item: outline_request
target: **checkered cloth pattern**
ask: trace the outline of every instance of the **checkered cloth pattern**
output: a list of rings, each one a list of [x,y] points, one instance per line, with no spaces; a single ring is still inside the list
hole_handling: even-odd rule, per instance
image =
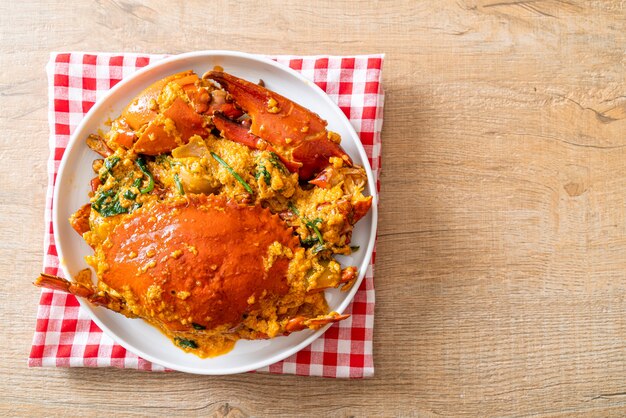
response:
[[[54,240],[51,218],[53,193],[58,168],[71,135],[90,108],[114,85],[140,68],[166,57],[165,55],[90,53],[52,53],[47,68],[49,91],[50,156],[48,162],[49,177],[45,213],[46,232],[44,242],[44,271],[49,274],[62,276]],[[74,296],[43,288],[37,313],[36,329],[28,362],[29,366],[78,367],[113,367],[157,371],[166,370],[161,366],[147,361],[126,350],[102,332],[81,307]],[[299,72],[322,88],[339,106],[349,119],[363,142],[379,188],[378,178],[381,162],[381,136],[384,96],[381,83],[383,55],[341,56],[275,56],[270,58]],[[374,375],[373,352],[374,291],[373,278],[375,252],[363,282],[346,312],[351,314],[350,318],[335,324],[308,347],[282,361],[258,370],[262,372],[349,378],[360,378]]]

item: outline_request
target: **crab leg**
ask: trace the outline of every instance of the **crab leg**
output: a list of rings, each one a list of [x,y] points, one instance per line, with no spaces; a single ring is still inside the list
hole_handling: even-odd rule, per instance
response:
[[[93,135],[89,135],[86,141],[87,146],[95,152],[104,157],[107,157],[113,154],[113,150],[110,149],[106,143],[100,136],[91,134]]]
[[[329,157],[340,157],[347,165],[352,166],[352,161],[338,143],[329,138],[338,139],[337,135],[329,133],[326,129],[326,123],[321,117],[298,104],[276,93],[258,85],[223,72],[209,71],[202,76],[217,82],[233,97],[236,104],[248,113],[252,122],[248,133],[258,137],[272,145],[279,156],[296,164],[300,164],[298,172],[301,179],[308,180],[329,165]],[[251,141],[241,130],[225,132],[228,139],[248,145]],[[258,148],[260,142],[256,141],[254,148]]]
[[[85,298],[96,305],[110,308],[113,301],[107,294],[97,294],[94,289],[79,283],[69,281],[60,277],[47,274],[41,273],[39,277],[35,280],[33,284],[39,287],[65,292],[75,296]]]
[[[300,331],[306,328],[313,329],[318,329],[325,325],[343,320],[351,316],[347,314],[340,314],[336,312],[330,312],[329,314],[318,316],[313,318],[309,318],[302,316],[295,317],[289,320],[285,326],[285,336],[292,332]]]

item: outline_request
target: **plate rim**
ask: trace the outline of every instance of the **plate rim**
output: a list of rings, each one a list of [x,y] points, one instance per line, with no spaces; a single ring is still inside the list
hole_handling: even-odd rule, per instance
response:
[[[81,120],[70,137],[58,168],[54,188],[52,214],[53,233],[59,261],[59,266],[68,279],[72,277],[64,260],[59,224],[60,185],[66,176],[70,175],[66,172],[66,165],[72,150],[79,141],[78,135],[90,121],[94,114],[104,107],[110,98],[129,84],[151,72],[158,71],[159,67],[190,58],[197,58],[223,56],[255,61],[271,66],[278,70],[287,72],[306,84],[310,88],[345,122],[348,131],[355,141],[356,148],[365,168],[368,180],[368,191],[372,197],[371,224],[366,252],[358,278],[336,311],[341,314],[353,301],[355,295],[364,279],[373,254],[378,224],[378,191],[369,160],[362,143],[350,120],[324,90],[298,72],[266,56],[237,51],[221,50],[203,50],[168,56],[137,70],[123,79],[99,98]],[[221,368],[202,368],[180,365],[167,360],[158,358],[139,349],[116,334],[94,314],[93,307],[81,298],[77,298],[80,305],[107,336],[127,350],[146,360],[166,368],[188,373],[204,375],[223,375],[243,373],[259,369],[281,361],[309,346],[334,324],[329,324],[315,331],[308,337],[299,343],[282,350],[268,357],[244,366]],[[140,85],[145,88],[149,85]]]

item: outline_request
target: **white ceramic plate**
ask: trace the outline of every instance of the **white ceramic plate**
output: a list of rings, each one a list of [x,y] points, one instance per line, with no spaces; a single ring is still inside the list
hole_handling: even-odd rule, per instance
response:
[[[357,265],[360,274],[357,282],[349,292],[345,293],[335,290],[327,291],[326,296],[331,310],[342,313],[351,301],[363,278],[373,250],[377,221],[377,199],[373,175],[364,150],[351,124],[342,112],[321,89],[294,71],[270,60],[245,53],[226,51],[203,51],[184,54],[165,59],[138,71],[118,84],[90,110],[73,135],[61,163],[54,197],[53,218],[55,239],[63,270],[68,279],[87,266],[83,257],[93,252],[70,226],[68,220],[71,214],[87,201],[90,179],[94,176],[90,165],[97,156],[85,145],[85,138],[99,129],[106,131],[105,120],[117,117],[128,102],[150,84],[168,75],[190,69],[201,74],[219,64],[228,72],[254,82],[262,78],[267,87],[316,112],[328,122],[329,129],[339,133],[342,138],[342,145],[354,162],[366,168],[368,179],[368,193],[374,197],[372,209],[357,225],[353,234],[353,243],[361,249],[349,257],[339,257],[343,265]],[[316,331],[307,330],[269,340],[239,341],[231,352],[214,358],[202,359],[179,349],[159,331],[140,319],[130,319],[106,309],[81,301],[82,306],[105,333],[128,350],[147,360],[175,370],[201,374],[229,374],[250,371],[275,363],[301,350],[322,334],[329,326]]]

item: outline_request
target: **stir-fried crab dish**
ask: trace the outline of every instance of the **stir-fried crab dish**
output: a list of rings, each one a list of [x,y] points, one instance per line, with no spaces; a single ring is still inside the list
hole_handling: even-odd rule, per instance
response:
[[[130,317],[139,317],[157,327],[180,348],[204,358],[227,353],[239,339],[266,339],[309,328],[313,330],[348,317],[329,310],[323,290],[330,288],[350,289],[358,277],[356,267],[342,267],[334,258],[335,254],[350,255],[352,227],[368,212],[373,199],[363,194],[366,183],[365,169],[354,164],[340,145],[340,136],[326,129],[326,122],[315,113],[262,86],[219,71],[209,71],[201,77],[190,71],[163,78],[139,94],[110,125],[110,131],[88,136],[87,145],[101,156],[93,161],[90,200],[69,219],[72,226],[94,251],[86,260],[90,268],[82,271],[71,281],[43,273],[34,284],[68,292]]]

